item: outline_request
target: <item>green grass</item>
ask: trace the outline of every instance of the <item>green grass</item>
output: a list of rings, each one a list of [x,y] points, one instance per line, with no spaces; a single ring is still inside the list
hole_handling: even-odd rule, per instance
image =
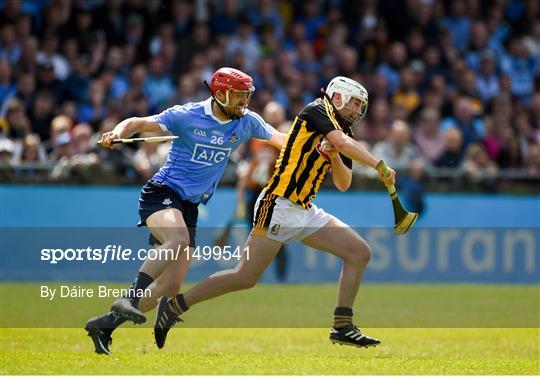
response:
[[[366,284],[361,287],[355,307],[355,316],[360,319],[363,327],[394,328],[399,327],[474,328],[503,328],[540,327],[540,299],[538,285],[488,285],[456,284]],[[299,285],[262,285],[250,290],[232,293],[200,304],[193,310],[186,313],[184,327],[216,327],[220,328],[245,327],[323,328],[327,326],[336,301],[337,284]],[[52,301],[40,297],[40,284],[5,283],[0,285],[0,327],[79,327],[89,318],[108,309],[113,298],[56,298]],[[107,287],[123,288],[125,285],[107,283]],[[86,287],[98,287],[95,283],[82,284]],[[59,283],[49,283],[58,289]],[[33,304],[20,306],[21,302]]]
[[[327,339],[328,329],[175,329],[171,331],[167,345],[162,351],[154,348],[150,329],[121,329],[114,335],[113,356],[93,355],[90,340],[80,329],[2,329],[1,374],[7,374],[384,374],[525,374],[534,375],[540,372],[538,361],[539,350],[538,329],[370,329],[369,333],[382,339],[384,344],[376,348],[362,349],[333,345]]]
[[[365,332],[382,340],[382,345],[376,348],[364,349],[333,345],[327,339],[336,290],[336,285],[263,285],[249,291],[235,293],[196,306],[185,315],[186,325],[172,329],[165,349],[155,349],[151,328],[121,328],[113,334],[112,356],[94,355],[92,342],[81,329],[86,319],[107,310],[111,299],[61,299],[50,302],[39,298],[39,284],[10,284],[1,285],[0,374],[523,374],[540,375],[539,357],[540,353],[539,304],[538,286],[458,285],[415,285],[369,284],[362,286],[354,317]],[[185,328],[211,324],[213,328]],[[151,324],[154,318],[153,313],[148,316]],[[244,326],[257,328],[223,328]]]

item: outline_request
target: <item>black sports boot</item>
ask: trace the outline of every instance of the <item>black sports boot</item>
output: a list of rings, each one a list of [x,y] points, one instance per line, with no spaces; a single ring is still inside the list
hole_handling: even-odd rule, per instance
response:
[[[348,345],[359,347],[370,347],[375,346],[381,343],[378,339],[372,338],[368,336],[363,334],[355,325],[351,325],[343,328],[337,329],[332,327],[329,339],[335,344]]]
[[[111,332],[110,329],[103,328],[100,322],[100,317],[96,317],[89,319],[85,326],[85,329],[90,337],[91,337],[95,347],[95,352],[98,354],[106,354],[110,356],[111,352],[108,347],[112,342]]]
[[[135,306],[133,304],[132,300],[126,297],[122,297],[114,302],[111,307],[111,310],[117,314],[126,318],[136,324],[141,324],[146,322],[146,318],[144,314]]]
[[[178,315],[177,315],[170,309],[169,304],[167,297],[162,297],[159,303],[158,310],[154,326],[154,334],[155,340],[157,347],[161,349],[164,346],[168,332],[172,326],[179,322],[183,322]]]

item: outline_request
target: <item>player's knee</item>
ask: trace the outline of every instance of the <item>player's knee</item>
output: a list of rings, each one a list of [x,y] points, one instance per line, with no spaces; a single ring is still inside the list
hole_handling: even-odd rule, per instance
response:
[[[363,246],[360,248],[361,252],[360,251],[362,262],[363,264],[367,264],[370,260],[372,255],[372,250],[370,246],[367,243],[363,242]]]
[[[188,232],[183,230],[180,230],[176,233],[169,236],[166,241],[167,246],[173,250],[182,250],[190,245],[190,238]]]
[[[370,246],[364,241],[362,241],[359,245],[357,251],[358,256],[360,264],[365,265],[370,261],[372,254],[372,250]]]
[[[346,261],[358,267],[367,265],[371,258],[372,252],[371,247],[365,242],[358,243],[352,244],[348,247]]]
[[[243,276],[242,276],[238,279],[237,280],[238,284],[238,288],[239,290],[243,290],[252,288],[257,284],[259,280],[259,276],[251,274]]]

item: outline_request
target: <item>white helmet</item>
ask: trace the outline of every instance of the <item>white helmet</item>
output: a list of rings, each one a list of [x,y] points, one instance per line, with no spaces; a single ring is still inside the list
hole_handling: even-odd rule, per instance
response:
[[[337,76],[331,80],[326,89],[327,94],[331,99],[335,93],[340,93],[342,100],[341,106],[336,106],[337,110],[341,110],[346,107],[351,108],[355,99],[360,100],[360,105],[356,114],[352,116],[344,118],[353,123],[364,117],[367,111],[368,103],[368,92],[361,84],[349,78],[341,76]]]

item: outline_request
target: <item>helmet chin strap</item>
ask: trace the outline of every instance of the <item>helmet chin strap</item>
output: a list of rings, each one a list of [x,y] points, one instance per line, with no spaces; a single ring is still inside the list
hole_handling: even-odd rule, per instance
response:
[[[222,113],[224,113],[229,119],[234,120],[238,119],[241,117],[236,114],[230,114],[222,103],[215,95],[206,81],[205,79],[203,82],[209,91],[211,95],[211,96]],[[226,95],[228,96],[228,92]]]

